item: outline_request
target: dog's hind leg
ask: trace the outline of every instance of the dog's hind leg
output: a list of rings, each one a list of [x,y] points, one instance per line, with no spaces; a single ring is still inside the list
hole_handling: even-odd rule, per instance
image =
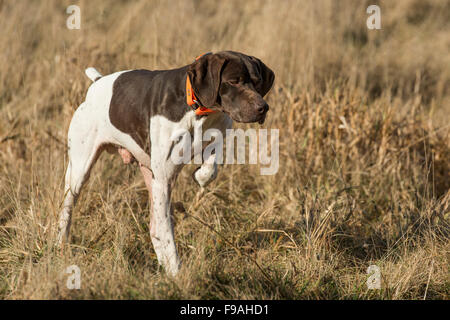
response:
[[[139,164],[140,170],[144,178],[144,181],[149,194],[149,198],[151,203],[151,209],[153,206],[152,189],[152,185],[153,175],[150,169],[149,169],[141,164]]]
[[[101,153],[104,149],[104,147],[97,137],[95,123],[88,126],[83,111],[83,103],[75,113],[70,125],[68,137],[68,143],[69,149],[68,154],[69,158],[69,162],[65,177],[65,191],[63,207],[60,213],[59,220],[59,226],[58,243],[61,245],[64,241],[68,239],[71,222],[72,211],[78,196],[83,186],[89,177],[91,169]]]

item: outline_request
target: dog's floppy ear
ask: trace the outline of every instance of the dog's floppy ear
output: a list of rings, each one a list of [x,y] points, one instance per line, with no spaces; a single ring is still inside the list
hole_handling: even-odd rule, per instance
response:
[[[255,57],[251,56],[250,57],[252,67],[248,68],[250,75],[252,81],[255,86],[255,88],[262,97],[266,95],[271,88],[274,82],[275,76],[273,71],[265,65],[262,61]]]
[[[192,64],[189,67],[187,72],[192,85],[193,91],[204,107],[211,107],[216,103],[221,79],[221,73],[226,59],[214,54],[209,54],[200,58]]]

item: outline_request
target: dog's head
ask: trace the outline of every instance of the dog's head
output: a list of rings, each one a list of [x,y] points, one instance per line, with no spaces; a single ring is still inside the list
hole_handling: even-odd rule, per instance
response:
[[[222,111],[226,113],[234,120],[238,122],[258,122],[262,124],[264,122],[269,106],[263,98],[272,87],[275,77],[273,71],[257,58],[240,53],[231,51],[224,51],[213,54],[204,55],[188,67],[188,73],[194,92],[202,105],[209,108]]]

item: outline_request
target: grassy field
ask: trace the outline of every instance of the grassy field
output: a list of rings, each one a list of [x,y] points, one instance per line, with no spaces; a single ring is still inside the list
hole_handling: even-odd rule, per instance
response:
[[[406,299],[450,299],[450,175],[450,5],[448,1],[375,1],[381,8],[382,30],[368,30],[366,9],[373,1],[208,1],[195,0],[163,1],[18,1],[0,0],[0,299]],[[149,201],[138,167],[123,165],[118,155],[103,154],[91,174],[90,181],[81,194],[74,213],[70,247],[62,252],[56,249],[57,218],[63,196],[67,131],[72,114],[83,100],[90,82],[84,74],[85,67],[94,66],[104,74],[132,68],[165,69],[186,65],[202,52],[233,50],[259,57],[276,72],[276,82],[267,99],[271,107],[264,128],[280,129],[280,169],[275,176],[260,176],[258,165],[224,165],[203,197],[196,197],[198,188],[190,176],[196,166],[187,166],[180,175],[172,199],[183,203],[187,212],[174,212],[175,236],[183,264],[178,278],[170,278],[159,268],[149,235]],[[81,30],[66,29],[66,6],[77,3],[81,9]],[[81,290],[67,290],[65,269],[72,264],[81,267]],[[380,267],[381,290],[369,290],[366,285],[368,266]],[[261,127],[256,124],[237,127]]]

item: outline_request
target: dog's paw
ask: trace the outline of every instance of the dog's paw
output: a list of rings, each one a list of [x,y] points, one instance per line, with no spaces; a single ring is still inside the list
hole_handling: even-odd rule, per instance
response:
[[[197,183],[200,187],[204,188],[205,187],[216,178],[217,174],[217,166],[215,163],[211,165],[205,165],[198,168],[193,172],[193,178]]]

